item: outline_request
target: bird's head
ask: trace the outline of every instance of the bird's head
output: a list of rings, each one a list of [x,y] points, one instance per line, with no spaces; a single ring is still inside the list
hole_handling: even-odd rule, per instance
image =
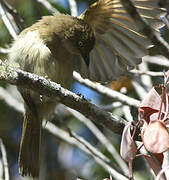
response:
[[[67,30],[65,34],[66,40],[66,47],[70,53],[71,52],[73,54],[77,54],[82,56],[87,66],[89,65],[90,61],[89,55],[91,50],[93,49],[95,42],[95,38],[94,33],[91,27],[86,23],[82,20],[81,19],[73,18],[74,20],[74,22],[71,27]]]

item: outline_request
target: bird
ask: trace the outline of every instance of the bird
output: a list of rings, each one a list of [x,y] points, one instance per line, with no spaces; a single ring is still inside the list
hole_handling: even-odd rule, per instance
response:
[[[81,15],[76,17],[66,14],[55,14],[43,17],[33,25],[23,30],[14,41],[11,47],[8,59],[12,62],[18,63],[21,69],[47,78],[59,84],[66,89],[70,89],[73,77],[73,71],[79,71],[82,77],[90,79],[97,82],[106,82],[116,80],[119,76],[123,75],[140,63],[142,57],[148,54],[149,48],[153,46],[152,42],[140,32],[135,23],[124,8],[120,0],[98,0],[86,9]],[[42,121],[45,118],[49,118],[58,102],[50,97],[42,96],[37,92],[19,87],[17,87],[24,100],[25,113],[24,117],[21,141],[19,155],[19,171],[22,176],[30,176],[34,178],[39,177],[40,153]],[[159,32],[159,28],[163,26],[160,16],[165,14],[165,10],[158,7],[158,0],[134,0],[133,3],[142,17],[145,18],[155,31]]]

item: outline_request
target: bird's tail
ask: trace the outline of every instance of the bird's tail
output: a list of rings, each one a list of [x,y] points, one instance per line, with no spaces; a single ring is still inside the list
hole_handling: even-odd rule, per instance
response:
[[[32,176],[33,178],[37,178],[39,175],[39,151],[41,139],[41,131],[42,121],[37,117],[30,111],[26,110],[26,112],[24,118],[22,134],[21,142],[20,146],[19,159],[19,170],[21,175],[24,176]]]

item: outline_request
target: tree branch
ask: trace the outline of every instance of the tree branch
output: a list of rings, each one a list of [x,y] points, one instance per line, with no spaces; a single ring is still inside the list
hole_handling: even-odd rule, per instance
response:
[[[71,15],[75,17],[79,15],[78,14],[77,4],[75,0],[68,0],[70,8],[71,14]]]
[[[16,39],[17,35],[20,32],[18,27],[17,24],[16,24],[14,19],[12,15],[8,12],[7,11],[2,2],[1,0],[0,3],[0,16],[1,16],[3,21],[7,28],[11,36],[15,39]]]
[[[15,110],[21,113],[24,113],[25,112],[24,107],[24,105],[16,100],[5,88],[1,87],[0,88],[0,99],[3,99],[6,103],[7,104]]]
[[[145,56],[143,57],[143,61],[145,61],[149,63],[155,64],[160,66],[169,67],[169,59],[168,59],[163,56],[159,55],[160,56]]]
[[[105,135],[97,128],[95,124],[91,122],[88,118],[84,117],[83,115],[76,111],[72,109],[65,107],[68,111],[80,121],[86,125],[95,136],[103,145],[109,152],[118,164],[124,173],[124,174],[129,175],[129,173],[128,168],[126,164],[119,154],[116,149],[111,143]]]
[[[9,49],[0,47],[0,53],[3,54],[8,54],[9,53]]]
[[[55,8],[46,0],[36,0],[36,1],[44,6],[51,14],[56,13],[54,14],[59,14],[60,12]]]
[[[140,101],[133,98],[127,96],[121,93],[106,87],[98,83],[95,83],[91,81],[88,79],[83,79],[80,75],[79,73],[75,72],[73,74],[74,79],[80,83],[100,93],[103,95],[107,96],[107,97],[115,99],[125,104],[136,107],[139,107]]]
[[[51,98],[54,98],[61,103],[67,106],[80,112],[88,118],[94,121],[95,122],[100,124],[107,128],[116,133],[121,134],[126,122],[125,120],[119,117],[116,117],[109,113],[97,107],[96,105],[92,104],[82,96],[80,96],[74,93],[63,88],[58,84],[57,84],[37,75],[26,72],[23,71],[12,67],[8,64],[1,61],[0,64],[0,80],[1,82],[5,82],[33,90],[39,93],[39,94],[47,96]]]
[[[4,169],[5,180],[9,180],[9,171],[7,158],[6,151],[5,147],[1,139],[0,140],[0,145],[2,156],[3,163]]]
[[[23,18],[21,18],[21,17],[16,10],[17,9],[15,9],[11,6],[9,6],[11,5],[6,2],[8,1],[2,0],[1,1],[1,3],[3,7],[4,7],[7,12],[11,14],[15,22],[15,25],[16,23],[20,31],[24,29],[25,27],[26,29],[26,26],[24,22]]]
[[[130,71],[132,72],[130,73],[142,75],[147,75],[156,77],[157,75],[157,77],[162,76],[164,76],[164,73],[163,72],[159,72],[147,71],[137,70],[135,69]]]
[[[63,140],[69,143],[70,144],[74,145],[81,149],[85,152],[93,157],[96,161],[99,164],[116,179],[125,180],[129,179],[127,178],[121,174],[111,167],[109,163],[109,159],[102,154],[102,153],[92,146],[82,138],[78,136],[74,133],[71,130],[71,138],[70,135],[68,133],[61,129],[53,125],[52,123],[48,122],[45,127],[45,129],[49,131],[51,133]]]

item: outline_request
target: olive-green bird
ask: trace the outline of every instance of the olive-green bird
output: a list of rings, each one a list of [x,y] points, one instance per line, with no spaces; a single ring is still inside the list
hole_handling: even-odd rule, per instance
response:
[[[121,75],[125,74],[130,69],[141,62],[141,58],[148,54],[148,48],[152,46],[152,43],[138,31],[137,27],[134,22],[124,9],[120,1],[121,0],[99,0],[90,6],[83,14],[78,17],[74,17],[62,14],[44,17],[36,23],[22,31],[14,43],[9,54],[9,60],[19,63],[21,69],[48,78],[53,81],[60,84],[65,88],[70,89],[72,82],[73,70],[79,71],[84,78],[88,78],[95,81],[100,81],[104,82],[117,79]],[[41,97],[39,93],[24,89],[18,88],[25,102],[25,112],[19,158],[19,167],[21,175],[28,175],[34,177],[39,177],[39,152],[41,137],[42,119],[48,117],[54,110],[57,102],[54,100],[44,96]],[[152,26],[156,31],[163,24],[160,19],[160,15],[165,13],[166,11],[157,7],[157,0],[135,0],[134,3],[140,13]]]

